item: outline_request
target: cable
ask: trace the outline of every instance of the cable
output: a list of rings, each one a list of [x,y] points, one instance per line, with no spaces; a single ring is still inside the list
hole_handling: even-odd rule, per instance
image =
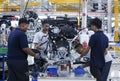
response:
[[[25,12],[27,8],[29,1],[30,0],[28,0],[25,6],[25,8],[23,12],[23,16],[22,17],[26,16],[25,15]]]
[[[41,6],[48,11],[50,10],[44,6]]]

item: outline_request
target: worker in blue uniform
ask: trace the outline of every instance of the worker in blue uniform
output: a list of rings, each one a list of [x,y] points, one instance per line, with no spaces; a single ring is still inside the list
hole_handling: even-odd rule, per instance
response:
[[[106,70],[107,72],[104,71],[105,66],[106,68],[105,63],[105,54],[108,47],[108,37],[104,34],[102,30],[101,31],[102,21],[100,19],[96,18],[95,18],[91,20],[91,29],[96,33],[94,34],[90,37],[89,43],[87,48],[83,50],[80,49],[79,53],[81,53],[81,57],[88,53],[89,51],[90,50],[91,50],[90,57],[90,65],[89,63],[90,67],[90,70],[91,74],[95,77],[97,81],[105,81],[107,77],[102,77],[104,76],[103,74],[105,73],[102,73],[103,71],[108,74],[109,72],[109,70]]]
[[[28,63],[27,58],[28,54],[35,57],[36,58],[40,58],[40,56],[39,55],[34,53],[28,46],[28,44],[27,37],[25,33],[27,30],[28,25],[28,21],[24,18],[21,18],[19,21],[19,27],[12,31],[11,32],[8,39],[8,51],[7,58],[8,72],[9,72],[8,75],[8,80],[6,81],[29,81],[29,75],[27,75],[28,73]]]

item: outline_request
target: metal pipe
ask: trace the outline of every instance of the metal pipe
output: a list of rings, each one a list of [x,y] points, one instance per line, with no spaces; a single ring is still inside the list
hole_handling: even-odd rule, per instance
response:
[[[87,0],[82,0],[82,28],[86,28],[87,26]]]
[[[24,3],[25,5],[25,0],[21,0],[20,5],[20,16],[22,19],[24,12],[25,8]]]
[[[111,33],[112,31],[112,19],[111,21],[112,13],[112,0],[108,0],[108,5],[107,3],[108,7],[108,10],[107,8],[108,11],[107,10],[108,13],[108,18],[107,16],[108,24],[107,26],[109,27],[107,27],[108,29],[108,33]]]
[[[98,10],[102,10],[102,0],[98,0]]]

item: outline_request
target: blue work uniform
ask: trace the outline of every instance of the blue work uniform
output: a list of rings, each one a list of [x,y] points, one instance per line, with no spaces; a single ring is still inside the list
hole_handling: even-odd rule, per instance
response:
[[[108,49],[108,37],[102,32],[104,31],[99,31],[95,32],[95,34],[91,36],[89,43],[89,45],[91,48],[91,54],[90,59],[91,57],[90,62],[90,69],[91,73],[97,80],[98,81],[102,81],[102,72],[103,68],[105,65],[105,61],[104,54],[107,47]]]
[[[21,49],[29,47],[28,46],[28,44],[27,37],[25,33],[25,32],[20,29],[21,28],[17,28],[11,32],[8,39],[8,49],[7,62],[9,74],[8,81],[29,81],[29,76],[27,75],[28,69],[28,65],[27,58],[28,54],[27,54]]]

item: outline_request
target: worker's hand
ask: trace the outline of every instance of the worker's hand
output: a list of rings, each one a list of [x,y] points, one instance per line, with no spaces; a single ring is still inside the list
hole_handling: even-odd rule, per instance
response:
[[[45,48],[40,46],[39,45],[39,50],[45,50]]]
[[[78,51],[80,51],[80,54],[82,54],[84,49],[85,48],[82,48]]]
[[[41,57],[39,53],[36,53],[34,57],[36,59],[41,59]]]
[[[44,50],[44,48],[43,47],[39,45],[35,45],[36,49],[40,50]]]

